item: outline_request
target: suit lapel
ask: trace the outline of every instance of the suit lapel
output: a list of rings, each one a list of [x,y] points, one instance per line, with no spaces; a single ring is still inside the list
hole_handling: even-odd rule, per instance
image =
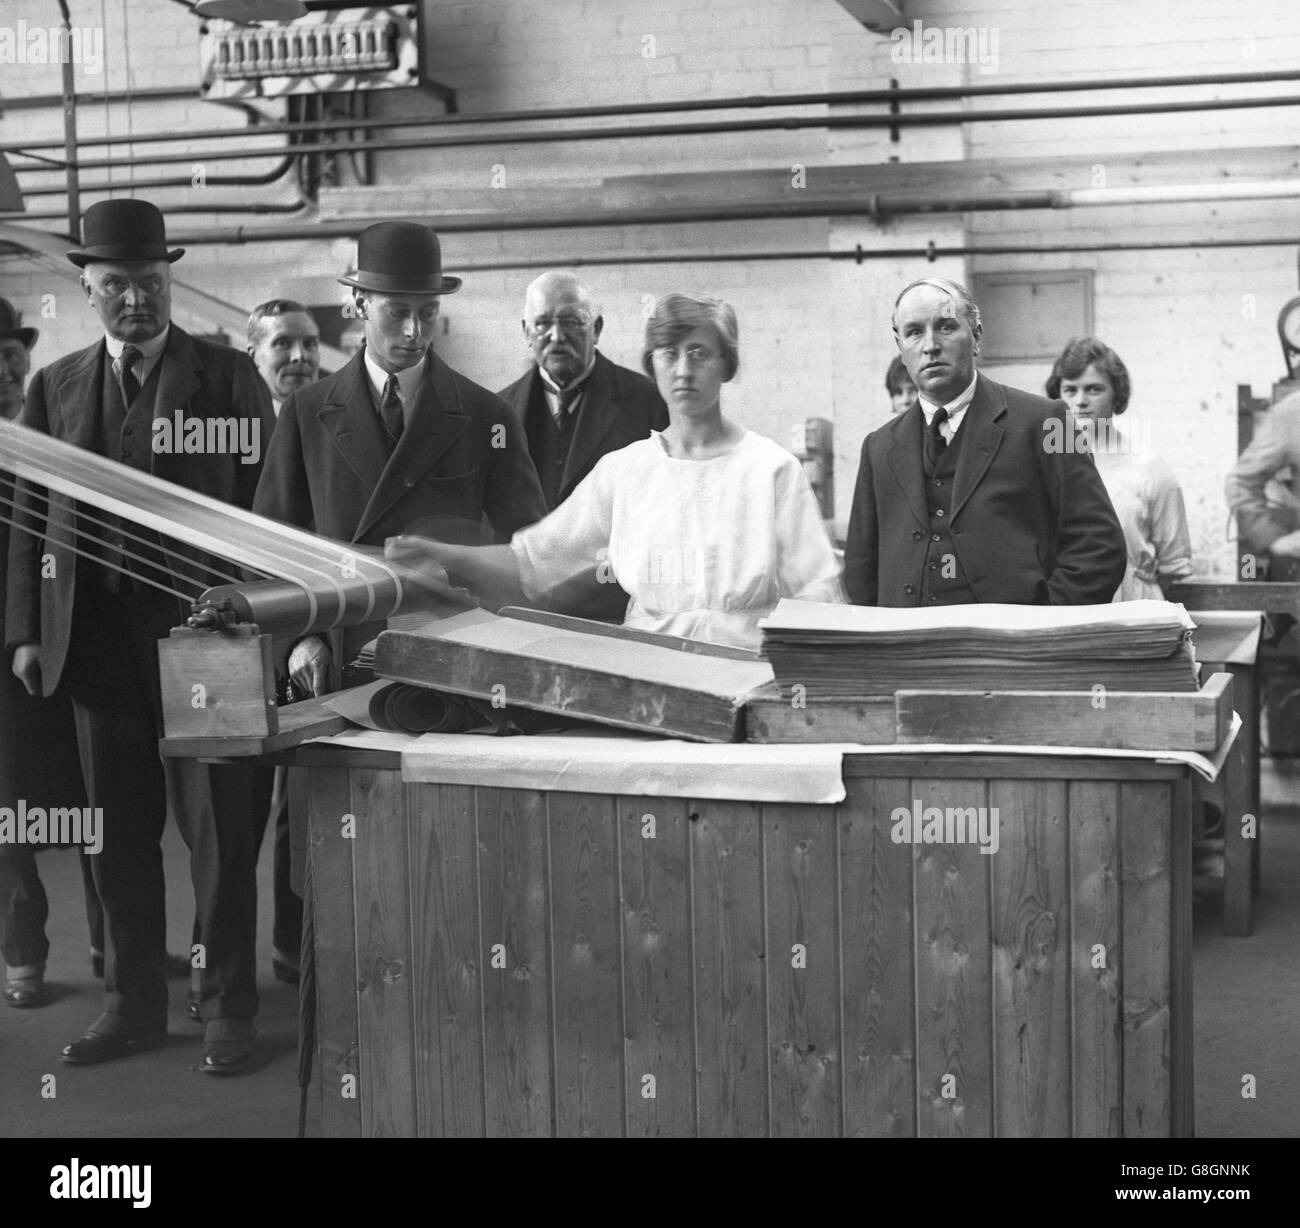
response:
[[[102,378],[106,360],[106,344],[102,337],[99,343],[88,348],[64,373],[54,390],[53,404],[58,416],[59,430],[52,419],[48,424],[51,435],[88,450],[98,452],[100,444],[100,429],[103,412]]]
[[[429,362],[408,424],[391,456],[387,458],[372,486],[372,492],[357,527],[353,541],[362,541],[374,527],[442,458],[468,428],[470,419],[463,411],[458,390],[449,368],[430,350]],[[368,406],[368,413],[378,426],[373,407]]]
[[[387,447],[375,408],[362,357],[361,351],[339,373],[335,384],[317,413],[318,422],[348,468],[354,473],[362,490],[373,493],[388,461]]]
[[[1007,410],[1000,386],[978,375],[975,393],[961,428],[965,436],[959,454],[954,478],[951,517],[954,521],[990,466],[1002,442],[1003,432],[997,421]]]
[[[187,415],[194,408],[190,404],[191,399],[201,386],[200,372],[204,367],[189,336],[173,323],[169,330],[167,343],[159,361],[159,377],[152,414],[153,419],[174,422],[174,415],[179,411]],[[150,450],[150,473],[174,479],[175,471],[184,467],[184,452],[178,448],[174,455]]]
[[[889,467],[903,490],[913,514],[922,527],[928,527],[928,513],[923,488],[924,478],[922,464],[924,416],[919,404],[893,424],[893,441],[887,455]]]
[[[622,411],[614,382],[610,377],[610,364],[597,352],[595,365],[580,402],[579,415],[566,459],[558,493],[560,499],[564,498],[575,475],[581,473],[588,460],[597,453],[604,440],[618,420]]]

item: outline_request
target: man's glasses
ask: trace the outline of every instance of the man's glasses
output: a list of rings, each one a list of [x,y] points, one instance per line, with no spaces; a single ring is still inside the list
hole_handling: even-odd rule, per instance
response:
[[[574,316],[561,316],[559,317],[540,317],[532,321],[528,325],[529,334],[534,337],[541,337],[548,334],[557,327],[563,334],[575,334],[586,330],[590,325],[590,320]]]
[[[664,363],[671,366],[675,365],[683,353],[689,366],[698,366],[706,363],[716,356],[716,352],[706,346],[698,345],[691,345],[682,350],[674,346],[664,346],[656,348],[653,352],[655,358]]]

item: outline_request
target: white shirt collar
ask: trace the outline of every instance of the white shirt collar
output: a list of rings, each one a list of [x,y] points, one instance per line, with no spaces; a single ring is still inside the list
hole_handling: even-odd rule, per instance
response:
[[[949,442],[959,428],[965,412],[972,402],[978,377],[977,372],[961,394],[947,404],[948,420],[940,428]],[[918,398],[922,409],[927,428],[931,425],[933,418],[939,407],[920,394]]]
[[[146,341],[131,343],[140,354],[142,359],[136,361],[134,373],[142,385],[148,378],[149,374],[165,349],[170,331],[170,323],[159,335]],[[118,362],[127,343],[106,333],[105,340],[109,355],[113,362]]]
[[[554,382],[545,368],[539,365],[538,370],[545,390],[550,398],[557,398],[562,390]],[[586,367],[567,387],[571,389],[579,386],[587,380],[594,368],[596,359],[596,353],[594,349],[592,359]]]
[[[427,350],[417,364],[396,373],[399,391],[403,404],[404,414],[409,417],[409,412],[429,361],[429,354]],[[362,350],[364,365],[374,394],[376,406],[381,404],[390,374],[371,359],[367,347]]]

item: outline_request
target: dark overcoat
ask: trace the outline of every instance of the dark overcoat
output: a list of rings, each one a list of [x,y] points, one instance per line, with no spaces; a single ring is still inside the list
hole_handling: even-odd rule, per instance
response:
[[[979,602],[1019,604],[1103,604],[1111,601],[1125,574],[1127,555],[1124,534],[1092,457],[1078,446],[1064,404],[1003,386],[979,374],[974,397],[959,428],[964,436],[953,482],[950,529],[962,570]],[[929,521],[922,464],[924,419],[919,405],[868,435],[862,449],[845,550],[845,583],[851,602],[864,605],[913,606],[921,603]]]

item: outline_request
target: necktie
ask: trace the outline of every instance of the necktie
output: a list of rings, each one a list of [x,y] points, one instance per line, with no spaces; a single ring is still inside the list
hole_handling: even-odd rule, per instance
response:
[[[942,434],[941,425],[948,420],[949,414],[945,407],[939,407],[932,418],[928,431],[926,442],[927,460],[931,469],[936,467],[947,445],[947,441]]]
[[[399,440],[402,434],[404,423],[403,409],[396,375],[389,375],[385,388],[380,413],[384,427],[395,442]]]
[[[574,410],[575,405],[582,392],[581,386],[571,386],[558,392],[557,419],[557,426],[562,430],[566,427]]]
[[[117,373],[119,385],[123,394],[124,407],[128,413],[140,389],[140,385],[133,371],[135,363],[141,356],[140,352],[136,347],[127,344],[117,362]]]

